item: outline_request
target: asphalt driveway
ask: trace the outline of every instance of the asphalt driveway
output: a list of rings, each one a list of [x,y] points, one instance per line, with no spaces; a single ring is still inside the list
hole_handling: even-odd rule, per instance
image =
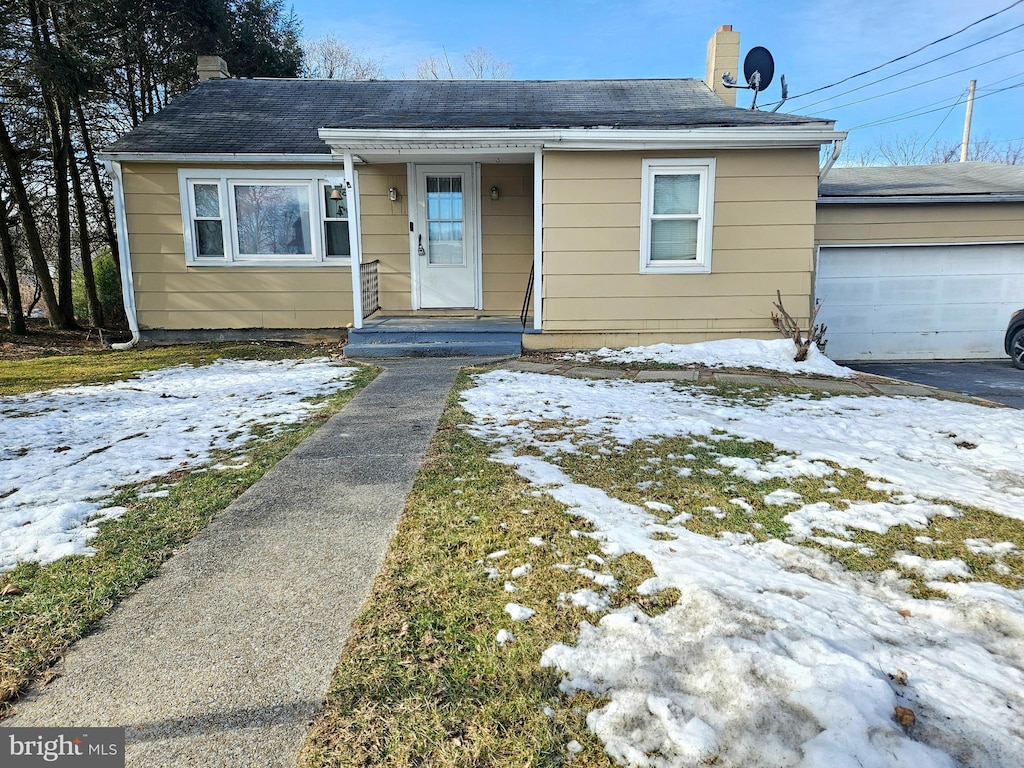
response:
[[[862,363],[843,363],[852,369],[867,373],[885,376],[987,399],[1024,410],[1024,371],[1015,369],[1008,358],[1000,360],[949,362]]]

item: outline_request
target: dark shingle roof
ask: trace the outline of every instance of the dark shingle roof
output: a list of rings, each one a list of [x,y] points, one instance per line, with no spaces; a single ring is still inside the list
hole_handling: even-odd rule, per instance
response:
[[[820,186],[819,198],[844,197],[986,196],[1024,196],[1024,167],[987,162],[967,162],[913,166],[857,167],[832,169]]]
[[[541,81],[378,81],[224,79],[204,81],[108,148],[107,152],[328,154],[329,148],[317,135],[318,128],[563,128],[580,127],[663,128],[814,124],[830,127],[831,121],[727,107],[700,79]]]

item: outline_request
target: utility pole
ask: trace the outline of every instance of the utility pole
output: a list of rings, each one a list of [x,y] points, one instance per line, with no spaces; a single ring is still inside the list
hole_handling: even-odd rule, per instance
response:
[[[968,97],[966,109],[964,129],[961,150],[960,162],[966,162],[968,155],[969,140],[976,84],[976,80],[971,79],[969,86]]]

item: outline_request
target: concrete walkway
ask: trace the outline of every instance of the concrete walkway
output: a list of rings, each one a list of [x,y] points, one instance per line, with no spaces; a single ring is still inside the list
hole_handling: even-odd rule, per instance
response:
[[[293,766],[311,719],[320,711],[330,678],[380,565],[458,369],[472,360],[419,359],[386,361],[386,370],[338,413],[238,499],[165,566],[161,574],[111,612],[98,630],[75,645],[58,668],[59,678],[20,701],[4,726],[126,726],[127,765],[148,767]]]

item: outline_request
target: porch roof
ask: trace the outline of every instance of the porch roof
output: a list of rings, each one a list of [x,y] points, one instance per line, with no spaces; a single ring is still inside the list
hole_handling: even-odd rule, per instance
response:
[[[252,79],[210,79],[197,86],[105,150],[110,155],[135,153],[281,155],[330,155],[330,148],[318,134],[318,129],[526,129],[590,128],[663,130],[705,128],[777,128],[788,127],[831,128],[830,120],[728,107],[699,79],[678,79],[514,81],[363,81]]]

